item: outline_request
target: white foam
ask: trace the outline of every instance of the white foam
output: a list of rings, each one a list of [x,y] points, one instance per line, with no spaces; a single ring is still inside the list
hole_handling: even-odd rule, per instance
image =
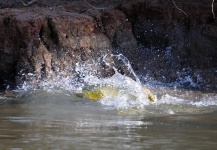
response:
[[[199,99],[195,100],[182,99],[174,96],[168,95],[170,94],[166,94],[162,96],[161,99],[160,98],[156,104],[157,105],[165,104],[180,105],[180,104],[188,106],[204,107],[213,106],[217,106],[217,96],[205,95]]]
[[[103,99],[99,102],[103,105],[101,106],[106,106],[117,109],[141,108],[153,105],[149,101],[147,96],[142,89],[140,82],[138,78],[135,74],[128,60],[122,55],[115,56],[119,59],[123,59],[130,71],[134,74],[136,81],[126,76],[122,75],[118,73],[116,68],[114,67],[115,73],[112,77],[106,78],[99,78],[91,74],[88,69],[89,67],[85,65],[77,63],[75,67],[75,71],[80,75],[79,78],[81,78],[83,82],[79,82],[75,76],[66,76],[57,75],[56,77],[42,81],[37,85],[40,89],[51,92],[58,92],[60,91],[64,93],[69,94],[66,92],[81,92],[84,85],[94,85],[98,84],[103,85],[110,85],[114,86],[119,89],[123,89],[127,92],[120,93],[115,99]],[[186,105],[198,107],[217,106],[217,96],[205,96],[199,99],[193,99],[191,100],[183,98],[179,98],[178,96],[173,96],[169,94],[164,94],[168,91],[165,91],[157,94],[163,95],[154,105],[158,106],[163,104],[182,105]],[[184,84],[187,82],[194,87],[196,87],[200,84],[193,82],[193,78],[187,75],[182,78],[180,76],[179,81],[168,85],[172,86],[176,86]],[[39,88],[29,83],[24,82],[23,86],[17,91],[29,91],[36,90]],[[133,100],[127,93],[132,94],[136,96],[137,98]],[[167,110],[170,115],[176,113],[172,110]],[[157,87],[155,87],[154,91],[158,91]],[[0,96],[0,100],[4,98]],[[158,82],[151,82],[155,84]],[[161,84],[165,86],[168,84]],[[106,64],[106,58],[104,58]],[[173,92],[176,93],[175,89]]]
[[[115,87],[116,88],[121,89],[118,95],[115,99],[106,98],[101,100],[100,103],[103,105],[108,106],[119,109],[137,108],[141,108],[145,105],[147,105],[150,103],[148,98],[146,94],[144,92],[141,85],[137,82],[126,76],[119,74],[121,73],[116,72],[112,77],[108,78],[100,79],[96,77],[92,76],[87,76],[84,80],[87,84],[92,85],[100,84],[101,85],[111,85]],[[136,100],[131,98],[130,94],[134,95],[136,98]]]
[[[198,101],[194,101],[189,104],[199,107],[215,106],[217,106],[217,96],[212,96],[214,97],[204,97],[200,100]]]
[[[175,104],[173,105],[178,104],[184,104],[188,103],[188,101],[180,98],[178,98],[174,96],[168,95],[170,94],[166,94],[162,96],[160,100],[157,100],[159,101],[155,104]]]

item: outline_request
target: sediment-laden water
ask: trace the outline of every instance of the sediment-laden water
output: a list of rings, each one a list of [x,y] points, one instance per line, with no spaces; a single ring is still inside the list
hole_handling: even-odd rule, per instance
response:
[[[217,143],[217,93],[213,92],[202,91],[198,89],[183,88],[179,83],[174,83],[169,85],[155,82],[148,82],[144,84],[155,94],[157,101],[154,103],[149,102],[148,97],[139,97],[141,91],[137,91],[138,87],[133,80],[116,72],[115,76],[105,79],[99,79],[93,76],[87,76],[82,79],[87,84],[106,84],[128,87],[130,92],[136,92],[137,99],[132,99],[126,94],[121,94],[114,98],[104,98],[98,101],[88,100],[90,99],[77,97],[73,95],[85,85],[82,83],[77,83],[69,77],[63,78],[59,77],[55,80],[49,81],[44,81],[40,83],[40,88],[36,88],[30,84],[25,84],[20,88],[16,90],[10,96],[0,95],[0,149],[97,149],[181,149],[216,149]]]
[[[138,103],[129,99],[119,98],[111,100],[104,99],[100,101],[94,101],[83,98],[78,98],[67,90],[58,89],[53,90],[49,89],[26,91],[21,91],[24,93],[17,93],[16,97],[12,98],[0,97],[0,149],[143,149],[147,148],[154,149],[215,149],[217,145],[217,93],[205,92],[197,90],[186,90],[177,88],[147,85],[156,95],[159,100],[155,103]]]

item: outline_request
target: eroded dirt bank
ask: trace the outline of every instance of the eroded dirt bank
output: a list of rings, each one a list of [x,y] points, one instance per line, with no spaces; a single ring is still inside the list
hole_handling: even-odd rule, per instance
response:
[[[214,15],[217,14],[217,2],[213,4],[214,12],[212,12],[212,2],[207,0],[200,1],[198,0],[187,1],[177,0],[173,1],[163,0],[128,0],[104,1],[84,0],[76,1],[71,0],[59,1],[45,1],[39,0],[32,3],[29,1],[0,1],[0,82],[1,88],[5,88],[8,84],[13,85],[21,84],[25,80],[32,80],[36,82],[45,78],[51,78],[57,75],[67,76],[67,74],[76,75],[75,67],[78,62],[84,64],[95,64],[89,66],[91,72],[100,76],[106,76],[112,74],[112,70],[102,62],[102,56],[112,53],[123,53],[131,62],[135,70],[142,74],[164,82],[175,82],[178,78],[188,75],[196,82],[202,85],[203,89],[217,89],[217,21]]]

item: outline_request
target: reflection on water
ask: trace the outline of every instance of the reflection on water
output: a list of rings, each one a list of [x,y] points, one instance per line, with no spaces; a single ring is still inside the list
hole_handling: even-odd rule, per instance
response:
[[[90,101],[86,99],[79,99],[68,93],[63,93],[42,91],[38,91],[13,99],[0,98],[0,149],[146,149],[144,148],[156,149],[215,149],[217,145],[217,94],[213,93],[203,93],[200,91],[187,91],[175,89],[159,88],[152,88],[159,98],[157,104],[150,104],[141,108],[118,109],[111,105],[104,105],[104,103],[95,101]]]

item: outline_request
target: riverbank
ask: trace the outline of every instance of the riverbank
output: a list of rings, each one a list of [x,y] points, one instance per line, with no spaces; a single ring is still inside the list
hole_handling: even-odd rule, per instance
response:
[[[102,77],[113,75],[113,71],[102,59],[104,55],[111,54],[123,53],[130,61],[137,73],[155,80],[167,83],[175,82],[182,78],[189,77],[194,82],[199,84],[201,89],[208,89],[217,90],[217,22],[215,18],[217,4],[206,0],[202,1],[197,0],[191,1],[174,1],[158,0],[154,1],[146,0],[139,0],[133,1],[129,0],[115,1],[96,1],[92,0],[88,1],[39,1],[26,1],[23,3],[20,1],[0,1],[0,63],[0,81],[1,89],[11,86],[11,87],[23,84],[24,80],[36,84],[41,80],[58,76],[66,77],[70,75],[76,77],[81,75],[76,70],[76,64],[82,64],[92,74]],[[127,70],[122,67],[122,63],[116,65],[123,73]],[[190,82],[185,82],[186,86],[189,86]],[[111,62],[116,60],[110,59]]]

